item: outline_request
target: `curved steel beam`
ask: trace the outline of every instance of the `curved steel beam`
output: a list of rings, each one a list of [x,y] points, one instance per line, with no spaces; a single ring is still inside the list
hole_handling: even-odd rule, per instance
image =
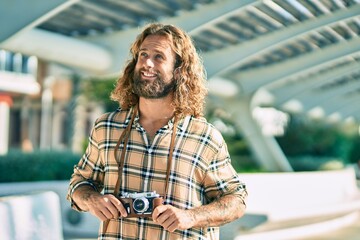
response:
[[[329,64],[337,59],[342,58],[349,55],[350,56],[360,50],[360,38],[355,38],[346,42],[342,42],[329,46],[318,51],[314,51],[289,60],[281,64],[272,65],[272,66],[240,73],[233,76],[234,81],[238,81],[241,85],[244,93],[248,93],[256,91],[260,87],[265,86],[276,81],[278,82],[285,81],[290,78],[312,71],[316,71],[320,67],[326,64]]]
[[[69,7],[80,0],[59,0],[45,1],[41,0],[23,1],[6,0],[2,0],[0,10],[0,43],[25,30],[28,30],[36,26],[45,21],[59,12]]]
[[[216,1],[211,4],[204,5],[193,11],[187,12],[182,12],[179,16],[161,19],[160,22],[167,24],[173,24],[187,31],[192,35],[210,25],[222,20],[224,18],[235,14],[243,8],[257,3],[257,1],[251,0],[245,0],[241,1],[235,0],[227,0],[225,1]],[[83,39],[97,44],[105,46],[110,49],[113,54],[113,63],[112,67],[105,70],[109,73],[119,73],[119,66],[121,66],[125,63],[129,56],[129,47],[139,33],[139,28],[133,28],[131,29],[125,30],[106,35],[107,36],[95,36],[87,37]]]
[[[308,111],[309,113],[315,110],[316,109],[320,108],[325,116],[329,116],[334,114],[336,113],[340,115],[342,117],[344,117],[344,115],[350,115],[348,114],[354,110],[351,109],[358,109],[357,102],[360,102],[360,95],[358,95],[354,94],[349,96],[345,95],[342,95],[335,98],[330,99],[324,104],[317,106],[316,106]]]
[[[3,48],[12,51],[21,52],[30,55],[38,56],[48,61],[58,62],[66,65],[90,71],[94,74],[117,74],[122,66],[128,58],[129,51],[129,47],[139,33],[139,28],[132,28],[132,29],[116,32],[112,34],[79,38],[74,38],[35,29],[31,29],[24,34],[20,33],[0,45]],[[250,0],[245,0],[241,1],[235,0],[228,0],[224,1],[217,1],[211,4],[204,5],[193,11],[186,12],[182,12],[179,16],[162,19],[161,21],[167,24],[173,23],[193,34],[207,26],[222,20],[223,18],[235,14],[243,8],[256,3],[258,1]],[[34,20],[38,17],[37,24],[42,19],[46,19],[46,11],[50,11],[51,7],[43,9],[41,12],[32,16]],[[69,57],[69,54],[62,54],[67,49],[71,49],[72,53],[77,55],[77,58]],[[62,48],[63,44],[58,44],[59,41],[66,41],[66,49]],[[89,56],[90,53],[94,57],[78,59],[82,55]],[[27,39],[39,39],[41,33],[41,42],[30,41]],[[72,0],[65,3],[68,5],[80,0]],[[33,9],[34,4],[32,3],[32,7],[28,6],[28,9]],[[96,63],[92,62],[95,57],[97,59]],[[80,47],[83,42],[84,47]],[[84,48],[89,49],[84,52]],[[36,26],[32,23],[31,27]],[[8,20],[3,22],[7,24]],[[45,15],[41,17],[41,13]]]
[[[342,84],[342,85],[334,87],[330,89],[321,89],[321,86],[311,89],[296,96],[295,99],[301,102],[305,111],[313,108],[317,106],[325,106],[329,104],[329,100],[341,98],[341,96],[346,96],[350,93],[355,89],[360,87],[360,83],[359,79],[349,79],[348,82]],[[359,68],[358,70],[355,72],[359,72]],[[332,83],[329,80],[328,83]],[[331,81],[336,84],[335,81]]]
[[[232,16],[243,10],[243,8],[252,5],[259,4],[261,1],[253,0],[244,0],[240,1],[236,0],[225,0],[221,1],[215,1],[214,3],[205,5],[193,11],[183,12],[177,17],[167,18],[160,21],[166,24],[172,24],[180,27],[186,31],[191,35],[195,34],[207,27],[212,26],[219,22]]]
[[[295,80],[290,80],[282,84],[278,84],[276,82],[268,87],[266,87],[275,97],[273,105],[275,106],[279,106],[283,104],[292,98],[296,98],[303,93],[319,86],[327,82],[331,82],[337,79],[355,72],[359,71],[360,67],[360,62],[354,61],[342,66],[337,68],[331,68],[327,71],[318,75],[315,75],[304,77],[299,78]]]
[[[52,62],[54,61],[66,65],[70,65],[79,69],[86,70],[90,70],[94,73],[101,73],[112,65],[112,56],[108,50],[103,47],[87,42],[82,41],[47,31],[38,29],[33,29],[30,31],[21,32],[21,37],[17,37],[13,38],[9,41],[5,41],[4,43],[0,44],[0,48],[29,55],[35,55],[40,58]]]
[[[255,56],[264,51],[268,51],[270,49],[275,48],[285,42],[322,27],[327,26],[339,21],[343,21],[353,17],[357,16],[360,11],[360,5],[354,5],[353,7],[337,11],[332,14],[323,16],[310,20],[304,22],[300,24],[295,24],[277,31],[265,35],[250,41],[236,45],[231,46],[227,48],[214,51],[204,54],[203,58],[207,73],[209,78],[223,73],[228,70],[236,67],[240,65],[251,57]]]
[[[360,94],[354,94],[350,95],[343,95],[333,99],[329,99],[326,103],[322,105],[322,107],[325,112],[325,114],[330,115],[336,112],[340,113],[342,116],[347,114],[348,113],[352,112],[352,109],[359,109],[358,103],[360,102]],[[358,90],[360,93],[360,89],[358,86]]]

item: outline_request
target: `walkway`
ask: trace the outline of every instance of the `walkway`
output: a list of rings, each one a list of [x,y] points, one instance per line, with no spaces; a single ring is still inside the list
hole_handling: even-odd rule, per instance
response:
[[[331,229],[330,228],[328,233],[317,236],[310,237],[308,238],[303,238],[299,240],[359,240],[360,238],[360,217],[354,224],[339,230],[335,231],[331,231]]]

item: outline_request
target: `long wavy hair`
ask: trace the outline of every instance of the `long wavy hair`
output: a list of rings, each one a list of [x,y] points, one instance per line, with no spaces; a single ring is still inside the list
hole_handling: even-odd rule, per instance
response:
[[[174,69],[178,68],[179,72],[179,76],[176,80],[176,86],[174,94],[173,106],[175,110],[175,114],[179,116],[192,115],[196,117],[200,117],[203,116],[205,102],[205,98],[207,94],[206,81],[206,75],[203,64],[195,48],[191,38],[182,30],[172,25],[165,25],[157,23],[153,23],[146,26],[142,33],[138,35],[135,41],[132,45],[130,51],[132,58],[127,63],[122,74],[119,78],[114,89],[111,94],[111,100],[118,101],[122,109],[127,109],[137,104],[140,98],[133,91],[133,87],[134,83],[133,79],[135,67],[138,59],[138,56],[141,45],[147,36],[154,35],[167,36],[171,41],[173,50],[176,54],[176,59]]]

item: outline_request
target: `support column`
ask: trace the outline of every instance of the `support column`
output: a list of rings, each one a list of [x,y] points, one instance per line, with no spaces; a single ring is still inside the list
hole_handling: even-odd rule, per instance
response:
[[[247,140],[252,151],[260,165],[264,167],[267,171],[276,172],[284,172],[293,171],[293,170],[288,161],[282,150],[274,138],[270,136],[265,136],[262,132],[261,128],[252,116],[252,110],[250,104],[251,100],[251,96],[245,96],[240,99],[242,100],[237,100],[236,103],[229,104],[229,106],[233,106],[236,120],[238,126],[242,131],[246,140]]]
[[[32,152],[33,150],[33,144],[30,138],[29,130],[31,129],[30,120],[30,108],[31,104],[29,96],[24,96],[24,98],[21,105],[21,148],[23,152]]]
[[[0,155],[6,155],[8,151],[9,139],[9,133],[10,111],[10,107],[12,104],[12,100],[10,96],[4,95],[0,95],[0,145]]]
[[[54,78],[50,76],[50,77],[46,78],[46,79],[44,83],[44,89],[42,93],[41,106],[42,106],[41,117],[41,126],[40,145],[40,149],[45,150],[50,150],[52,146],[51,145],[52,127],[52,123],[53,101],[53,95],[51,90],[51,86],[54,82]]]

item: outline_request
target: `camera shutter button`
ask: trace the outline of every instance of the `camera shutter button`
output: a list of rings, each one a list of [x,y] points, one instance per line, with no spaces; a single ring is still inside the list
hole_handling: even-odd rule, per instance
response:
[[[125,202],[124,207],[129,215],[131,213],[130,204],[130,203],[126,203]]]

